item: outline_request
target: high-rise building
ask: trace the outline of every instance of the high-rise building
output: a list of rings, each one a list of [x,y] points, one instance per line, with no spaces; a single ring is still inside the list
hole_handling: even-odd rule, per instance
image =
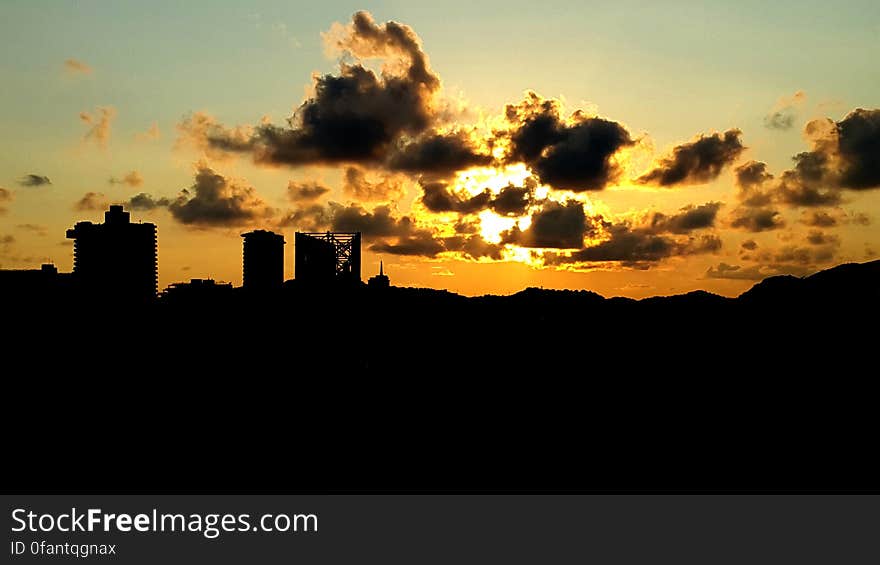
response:
[[[297,232],[295,236],[295,278],[297,283],[314,284],[328,284],[332,283],[357,284],[361,283],[361,232],[335,232],[313,233]]]
[[[284,276],[284,237],[271,231],[261,230],[256,230],[241,235],[244,239],[243,246],[243,285],[244,289],[259,290],[282,288]]]
[[[157,247],[156,226],[151,223],[131,223],[129,213],[124,211],[122,205],[112,205],[105,213],[104,223],[80,222],[66,232],[67,238],[74,240],[74,256],[73,279],[78,290],[103,299],[144,302],[155,299],[157,295],[158,272],[157,267]]]

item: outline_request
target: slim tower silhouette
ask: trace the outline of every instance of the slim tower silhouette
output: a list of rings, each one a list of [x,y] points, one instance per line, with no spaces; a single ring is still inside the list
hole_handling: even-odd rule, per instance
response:
[[[370,278],[368,281],[368,286],[372,288],[386,288],[390,286],[390,281],[388,276],[384,274],[383,261],[380,260],[380,267],[379,274]]]

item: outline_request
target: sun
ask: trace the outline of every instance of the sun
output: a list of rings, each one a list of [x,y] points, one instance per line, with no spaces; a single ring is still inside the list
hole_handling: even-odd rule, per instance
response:
[[[522,186],[532,174],[523,163],[513,165],[507,165],[501,168],[487,167],[473,168],[458,172],[453,181],[452,185],[467,191],[470,195],[478,195],[488,188],[493,194],[497,194],[503,188],[509,185]]]

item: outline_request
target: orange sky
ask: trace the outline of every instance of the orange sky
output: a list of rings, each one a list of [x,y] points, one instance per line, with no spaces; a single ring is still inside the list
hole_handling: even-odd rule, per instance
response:
[[[365,280],[383,260],[393,285],[445,288],[465,294],[511,293],[529,286],[590,289],[602,294],[638,297],[702,289],[735,296],[765,276],[784,273],[802,275],[837,263],[873,259],[880,249],[876,216],[880,206],[880,112],[864,101],[878,92],[861,93],[849,103],[814,96],[801,83],[767,88],[763,101],[700,110],[706,100],[689,100],[687,91],[669,93],[668,112],[705,111],[706,127],[651,132],[625,115],[606,115],[603,101],[541,94],[541,83],[524,92],[494,92],[491,69],[473,89],[494,103],[473,103],[464,85],[449,86],[428,40],[420,36],[417,23],[393,23],[361,13],[323,28],[308,57],[287,39],[288,56],[307,66],[326,64],[318,73],[290,78],[302,94],[287,94],[290,110],[280,115],[242,95],[221,105],[214,91],[156,100],[164,118],[143,110],[152,76],[145,70],[102,67],[101,58],[80,61],[60,46],[50,53],[56,68],[4,69],[25,78],[9,83],[23,95],[29,81],[41,80],[48,98],[77,109],[57,135],[12,116],[9,139],[21,139],[0,163],[0,264],[4,268],[34,267],[49,259],[66,271],[72,261],[64,230],[80,219],[99,221],[108,203],[125,203],[134,219],[158,224],[160,288],[192,277],[241,282],[241,233],[257,227],[282,232],[288,241],[286,273],[293,277],[293,231],[363,231]],[[208,51],[191,55],[205,68],[191,68],[193,78],[224,62]],[[126,95],[104,96],[127,80]],[[756,89],[741,81],[743,100]],[[226,80],[235,80],[235,69],[225,68]]]

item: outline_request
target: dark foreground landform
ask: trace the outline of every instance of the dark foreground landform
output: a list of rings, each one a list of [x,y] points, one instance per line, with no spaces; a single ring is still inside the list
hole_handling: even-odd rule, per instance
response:
[[[768,278],[734,299],[699,291],[681,295],[643,299],[605,298],[593,292],[530,288],[509,296],[468,297],[433,289],[346,287],[298,287],[293,280],[277,291],[249,292],[243,289],[181,296],[137,306],[96,296],[4,297],[7,316],[18,337],[30,344],[36,338],[45,352],[71,351],[65,362],[106,362],[109,369],[134,363],[158,368],[169,363],[191,373],[240,370],[255,375],[285,374],[303,367],[329,375],[374,370],[420,374],[449,371],[465,376],[471,368],[515,370],[527,367],[564,370],[567,374],[590,373],[590,366],[615,366],[619,372],[632,372],[641,363],[650,361],[654,371],[687,372],[690,359],[711,359],[732,370],[740,363],[769,366],[831,361],[843,363],[859,354],[858,346],[873,337],[876,314],[880,313],[880,260],[867,263],[841,265],[807,277],[779,276]]]
[[[234,294],[222,299],[128,307],[98,301],[77,305],[7,301],[4,342],[8,455],[5,466],[16,489],[198,491],[385,489],[712,489],[723,488],[778,489],[877,488],[880,470],[875,460],[880,261],[839,266],[806,278],[772,277],[733,300],[703,292],[635,301],[580,291],[525,290],[512,296],[468,298],[441,291],[394,288],[340,292],[290,288],[271,295]]]

